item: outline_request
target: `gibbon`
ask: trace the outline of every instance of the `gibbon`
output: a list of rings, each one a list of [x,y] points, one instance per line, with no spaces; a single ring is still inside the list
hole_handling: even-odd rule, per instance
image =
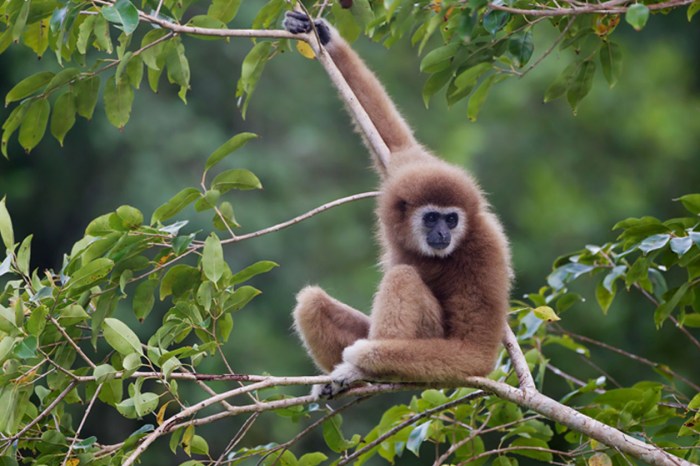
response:
[[[388,166],[378,170],[381,178],[380,193],[376,209],[379,241],[383,252],[381,263],[383,274],[369,317],[331,297],[318,286],[308,286],[299,292],[293,313],[295,328],[316,365],[332,377],[332,384],[313,387],[317,396],[332,396],[362,381],[402,381],[440,383],[456,383],[469,376],[484,376],[493,369],[505,328],[512,274],[508,242],[500,222],[492,212],[477,182],[465,171],[434,156],[417,142],[411,130],[375,76],[332,26],[323,20],[315,20],[314,25],[320,40],[391,151]],[[287,12],[283,26],[293,34],[312,33],[311,21],[303,12]]]

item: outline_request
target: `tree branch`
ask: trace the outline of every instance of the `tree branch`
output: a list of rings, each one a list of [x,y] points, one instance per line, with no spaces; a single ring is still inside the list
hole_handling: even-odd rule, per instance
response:
[[[550,8],[545,5],[536,4],[537,7],[525,9],[490,3],[488,8],[526,16],[546,17],[559,16],[574,16],[586,14],[622,14],[626,12],[630,6],[636,3],[627,1],[611,0],[611,1],[595,4],[586,4],[585,6],[566,8]],[[670,1],[646,5],[651,10],[659,10],[690,5],[695,0],[668,0]]]

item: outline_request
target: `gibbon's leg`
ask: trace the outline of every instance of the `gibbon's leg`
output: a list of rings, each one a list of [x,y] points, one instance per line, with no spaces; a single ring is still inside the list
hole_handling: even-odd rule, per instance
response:
[[[368,378],[383,380],[398,380],[423,382],[458,382],[469,376],[483,376],[492,371],[499,346],[488,347],[466,340],[436,338],[432,339],[361,340],[346,349],[343,353],[344,364],[352,365]],[[336,380],[334,384],[342,386],[342,380]]]
[[[409,127],[374,74],[331,25],[322,20],[316,20],[315,24],[321,40],[334,62],[392,153],[397,151],[418,145]],[[311,21],[303,12],[291,11],[286,14],[284,25],[287,30],[295,34],[312,32]]]
[[[331,372],[335,366],[342,361],[342,351],[357,340],[367,337],[369,330],[369,318],[364,314],[350,307],[331,297],[319,287],[310,286],[301,290],[297,295],[297,304],[293,312],[295,328],[316,365],[323,371],[327,373]]]
[[[415,268],[407,265],[397,265],[388,270],[384,276],[380,285],[374,301],[368,338],[372,340],[379,339],[440,338],[444,337],[443,314],[441,306],[430,290],[421,279]]]

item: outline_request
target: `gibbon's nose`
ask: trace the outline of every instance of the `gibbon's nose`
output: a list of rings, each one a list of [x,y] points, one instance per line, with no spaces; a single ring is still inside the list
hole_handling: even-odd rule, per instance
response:
[[[448,228],[444,225],[438,225],[430,231],[426,239],[428,244],[431,248],[441,250],[446,248],[450,245],[451,239],[451,234]]]

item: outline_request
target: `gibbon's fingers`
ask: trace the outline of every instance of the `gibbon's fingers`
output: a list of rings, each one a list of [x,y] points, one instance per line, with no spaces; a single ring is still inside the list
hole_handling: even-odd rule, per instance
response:
[[[289,32],[295,34],[307,34],[312,32],[312,21],[304,12],[290,11],[285,14],[283,22],[283,27]],[[330,41],[331,35],[328,25],[323,20],[317,20],[313,22],[322,45],[326,45]]]
[[[408,265],[398,265],[389,269],[384,276],[374,300],[369,335],[369,339],[442,338],[444,334],[444,317],[440,304],[423,281],[415,268]]]
[[[343,360],[356,366],[372,380],[397,380],[413,382],[445,382],[450,383],[459,382],[470,376],[484,376],[493,370],[496,348],[492,351],[469,341],[448,339],[364,340],[363,338],[343,351]]]
[[[316,399],[323,398],[331,398],[342,392],[347,390],[360,382],[365,378],[365,374],[358,368],[352,364],[345,362],[338,365],[330,375],[333,380],[330,384],[320,385],[314,385],[310,394]]]
[[[297,295],[297,305],[293,312],[295,329],[318,368],[327,373],[331,372],[336,365],[342,362],[342,353],[343,349],[357,340],[368,336],[370,322],[369,318],[364,314],[331,297],[319,287],[310,286],[301,290]]]

